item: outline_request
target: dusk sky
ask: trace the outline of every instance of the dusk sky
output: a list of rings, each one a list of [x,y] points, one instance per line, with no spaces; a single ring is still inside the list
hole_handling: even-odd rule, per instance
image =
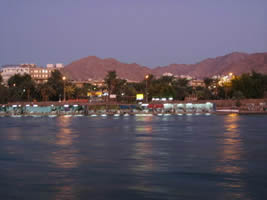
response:
[[[0,0],[0,65],[8,64],[33,63],[44,66],[48,63],[62,63],[67,64],[77,59],[91,55],[103,58],[112,57],[126,63],[134,62],[151,67],[176,63],[195,63],[209,57],[221,56],[235,51],[251,53],[258,52],[267,52],[267,0],[261,0],[105,0]]]

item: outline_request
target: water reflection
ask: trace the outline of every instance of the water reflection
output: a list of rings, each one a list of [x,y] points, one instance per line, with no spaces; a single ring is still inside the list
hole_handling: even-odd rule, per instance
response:
[[[152,122],[152,117],[142,117],[142,121],[144,121],[147,123],[137,124],[136,127],[136,132],[137,136],[136,141],[134,144],[133,151],[134,149],[133,159],[138,160],[139,165],[135,166],[132,170],[139,171],[149,171],[153,170],[154,164],[153,165],[152,154],[152,150],[153,152],[152,145],[152,125],[148,122]],[[136,118],[139,119],[141,118]]]
[[[245,172],[244,164],[241,164],[244,150],[243,148],[243,144],[240,133],[240,115],[236,114],[231,114],[224,117],[224,126],[225,130],[220,141],[219,157],[216,168],[216,171],[224,175],[225,177],[223,182],[219,182],[218,185],[230,189],[223,195],[236,198],[241,198],[245,195],[244,192],[245,182],[241,178],[241,174]],[[238,190],[235,193],[234,190]]]
[[[139,121],[148,122],[153,120],[153,116],[136,116],[136,121],[138,122]]]
[[[57,200],[63,200],[67,199],[71,200],[75,198],[75,194],[74,196],[75,192],[74,189],[72,185],[65,185],[58,188],[59,191],[56,194],[54,199]]]
[[[57,119],[58,125],[60,127],[60,131],[56,134],[56,139],[57,137],[56,144],[58,145],[65,146],[72,145],[72,143],[74,138],[74,134],[73,136],[71,129],[69,127],[71,120],[71,118],[63,117],[61,117]]]
[[[266,143],[266,122],[266,115],[258,121],[258,117],[233,115],[223,116],[185,116],[179,117],[172,116],[165,120],[159,117],[129,117],[126,122],[123,117],[116,121],[112,118],[102,119],[85,117],[81,118],[66,118],[62,117],[50,119],[46,118],[26,118],[18,124],[13,124],[14,119],[5,119],[0,125],[0,183],[2,194],[0,199],[7,199],[4,193],[14,195],[14,199],[36,199],[41,194],[43,199],[100,199],[98,195],[104,199],[176,199],[250,199],[265,199],[266,155],[265,151]],[[32,141],[32,136],[40,138]],[[15,192],[14,188],[21,188]]]
[[[73,118],[67,117],[60,117],[58,118],[57,119],[57,126],[59,127],[59,131],[56,134],[56,139],[55,143],[58,147],[56,151],[52,152],[52,162],[59,168],[65,169],[66,170],[70,170],[79,166],[79,152],[77,148],[76,148],[74,144],[74,140],[77,136],[73,130],[70,127]],[[56,200],[69,199],[74,199],[75,197],[74,193],[75,194],[73,182],[75,182],[74,178],[69,178],[67,171],[66,172],[59,175],[63,178],[61,180],[63,185],[57,188],[59,190],[58,191],[55,195],[54,199]]]
[[[152,133],[152,126],[150,125],[146,126],[148,125],[139,125],[141,126],[136,126],[136,131],[139,133]]]
[[[239,127],[240,115],[234,114],[230,114],[225,117],[224,121],[225,121],[224,125],[226,130],[224,134],[222,139],[223,139],[221,147],[222,147],[219,157],[220,159],[220,163],[223,163],[223,167],[219,166],[217,167],[217,171],[219,172],[235,174],[240,174],[244,169],[238,166],[236,162],[240,161],[242,156],[243,150]]]
[[[9,128],[8,132],[10,133],[7,135],[9,140],[14,141],[20,140],[21,138],[21,133],[19,128],[17,127],[11,127],[13,128]]]
[[[56,134],[56,139],[55,144],[59,146],[56,151],[52,152],[52,162],[56,164],[59,167],[68,169],[77,167],[79,165],[79,161],[78,158],[79,152],[75,147],[75,145],[73,145],[73,140],[78,136],[69,128],[72,118],[60,117],[58,118],[57,119],[57,125],[59,126],[59,130]]]
[[[20,142],[23,138],[21,133],[21,129],[18,127],[12,127],[8,129],[8,133],[6,137],[10,141],[12,142],[8,144],[10,145],[6,145],[5,148],[6,152],[8,152],[10,154],[23,154],[24,152],[24,147],[21,145],[17,145],[17,142]]]
[[[166,155],[168,155],[164,149],[160,149],[157,145],[157,141],[160,136],[156,135],[160,133],[156,130],[154,130],[155,124],[151,123],[155,120],[151,117],[146,117],[141,119],[146,123],[137,124],[135,129],[136,133],[136,140],[132,147],[132,152],[131,158],[135,161],[130,168],[134,176],[135,180],[133,185],[129,187],[131,190],[135,190],[142,193],[167,193],[166,188],[150,179],[153,175],[162,172],[167,171]]]

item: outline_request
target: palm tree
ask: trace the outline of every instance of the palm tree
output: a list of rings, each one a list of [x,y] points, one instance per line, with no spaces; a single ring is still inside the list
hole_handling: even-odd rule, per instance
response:
[[[72,98],[74,96],[76,89],[76,88],[73,84],[69,84],[65,86],[65,90],[67,98],[68,99]]]
[[[56,70],[51,73],[51,77],[49,78],[47,83],[57,92],[49,98],[51,98],[51,100],[57,101],[62,94],[63,96],[64,86],[64,82],[62,78],[63,77],[61,73],[59,72],[61,71]]]
[[[117,76],[116,71],[109,71],[107,75],[104,80],[107,87],[108,93],[108,98],[109,96],[108,101],[110,98],[110,96],[114,89],[116,82]]]
[[[56,93],[56,92],[49,84],[45,83],[43,84],[38,85],[38,89],[41,97],[42,99],[42,101],[47,101],[51,98],[50,97],[55,95]]]

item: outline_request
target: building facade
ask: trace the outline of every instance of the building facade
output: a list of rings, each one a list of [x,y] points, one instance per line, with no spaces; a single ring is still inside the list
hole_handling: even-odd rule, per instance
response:
[[[47,79],[51,77],[51,73],[56,69],[52,68],[48,68],[38,67],[34,67],[36,68],[31,68],[29,72],[30,75],[33,80],[37,83],[44,83],[48,81],[49,80]]]
[[[51,73],[55,70],[59,70],[63,68],[64,67],[63,64],[59,64],[61,63],[57,64],[47,64],[47,66],[46,68],[40,67],[34,64],[30,64],[10,65],[6,65],[2,67],[1,71],[1,75],[3,79],[4,84],[7,84],[9,78],[15,75],[16,74],[24,75],[25,74],[29,74],[33,80],[37,83],[44,83],[48,81],[49,80],[47,79],[51,77]]]
[[[195,88],[198,87],[205,87],[205,85],[204,80],[198,79],[193,79],[195,80],[190,80],[189,83],[190,86]]]
[[[36,67],[36,65],[32,64],[22,64],[20,65],[6,65],[2,67],[1,74],[4,83],[7,83],[8,79],[16,74],[24,75],[25,74],[30,74],[30,69]]]
[[[49,69],[56,69],[60,70],[60,69],[64,68],[64,65],[61,63],[58,63],[54,64],[48,64],[45,66]]]

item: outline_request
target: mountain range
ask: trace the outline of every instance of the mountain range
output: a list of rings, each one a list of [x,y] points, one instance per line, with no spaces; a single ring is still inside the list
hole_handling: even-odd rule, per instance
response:
[[[195,64],[172,64],[165,66],[160,66],[152,69],[148,67],[139,65],[135,63],[130,64],[121,62],[117,60],[112,58],[102,59],[95,56],[89,56],[75,61],[66,66],[63,70],[63,73],[67,75],[72,80],[84,81],[89,79],[94,80],[103,80],[107,73],[112,70],[116,70],[118,77],[132,81],[139,81],[143,80],[146,74],[152,74],[158,77],[166,73],[170,73],[174,75],[188,75],[197,78],[211,77],[215,75],[222,75],[227,74],[230,72],[234,73],[235,75],[239,75],[243,73],[248,73],[254,70],[254,71],[267,74],[267,52],[263,53],[255,53],[251,54],[236,52],[222,56],[214,58],[209,58]]]

